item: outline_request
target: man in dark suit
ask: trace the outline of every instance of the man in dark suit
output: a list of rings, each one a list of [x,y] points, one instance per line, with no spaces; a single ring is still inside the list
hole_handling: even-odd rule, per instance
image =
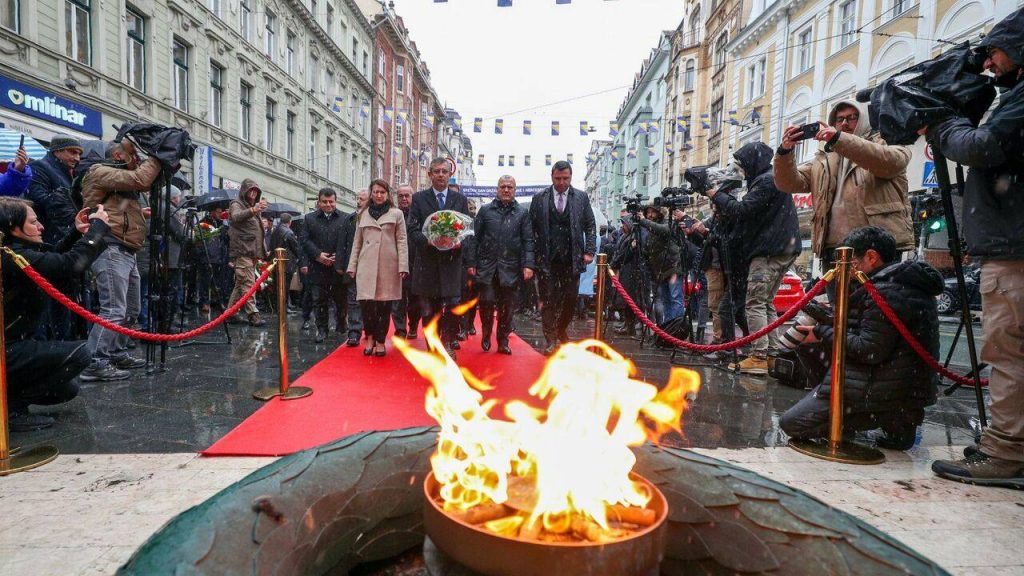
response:
[[[543,280],[541,297],[543,302],[542,323],[546,341],[545,354],[552,354],[559,344],[568,341],[567,329],[572,317],[578,293],[580,276],[594,257],[596,250],[596,237],[595,218],[586,193],[571,186],[572,165],[565,161],[557,161],[552,168],[552,186],[534,196],[531,202],[530,213],[535,240],[535,258]]]
[[[313,296],[315,304],[316,342],[320,343],[324,341],[329,330],[329,308],[332,300],[336,309],[336,330],[342,334],[346,329],[345,321],[347,301],[341,284],[342,280],[334,270],[336,251],[339,237],[343,232],[345,216],[336,209],[336,192],[330,188],[322,188],[318,194],[317,209],[305,216],[300,240],[309,269],[308,279],[313,284]],[[358,337],[353,340],[350,336],[349,341],[350,346],[358,345]]]
[[[392,308],[392,317],[395,328],[395,335],[409,339],[416,339],[420,318],[420,308],[416,299],[412,292],[412,276],[410,273],[402,282],[402,298],[394,302]],[[398,187],[396,196],[398,208],[402,211],[405,216],[408,230],[409,214],[411,207],[414,190],[409,184],[402,184]],[[410,270],[415,270],[416,257],[415,252],[415,245],[412,241],[411,234],[407,233],[408,253]]]
[[[452,312],[452,308],[458,305],[461,294],[463,248],[459,247],[444,252],[430,245],[421,228],[431,214],[440,210],[452,210],[468,215],[468,200],[462,193],[449,190],[448,184],[452,166],[446,158],[435,158],[430,164],[428,172],[432,187],[414,194],[409,212],[409,232],[416,249],[416,262],[412,275],[412,292],[418,296],[423,319],[430,318],[442,312],[439,328],[441,339],[453,359],[458,329],[458,319]]]

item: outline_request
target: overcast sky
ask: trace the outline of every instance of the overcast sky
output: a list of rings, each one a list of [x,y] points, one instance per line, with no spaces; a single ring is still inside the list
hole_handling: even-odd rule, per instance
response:
[[[608,122],[613,119],[643,61],[657,44],[661,30],[674,30],[682,17],[684,4],[681,0],[574,0],[569,5],[556,5],[554,0],[513,0],[513,7],[498,8],[496,0],[450,0],[444,4],[427,0],[394,0],[396,13],[402,17],[429,68],[434,88],[444,104],[459,111],[474,147],[473,163],[479,185],[494,185],[501,174],[511,173],[520,185],[550,183],[550,168],[544,165],[544,154],[552,154],[554,160],[564,159],[567,153],[574,153],[574,185],[583,188],[586,169],[585,158],[593,139],[608,139]],[[499,154],[515,155],[516,167],[497,167]],[[579,136],[579,122],[585,120],[597,129],[587,137]],[[504,118],[504,135],[494,135],[494,118]],[[482,133],[472,133],[473,117],[484,117]],[[526,118],[533,121],[533,136],[522,135],[522,125]],[[561,136],[550,136],[550,121],[561,121]],[[532,167],[523,167],[523,155],[532,155]],[[475,165],[478,154],[485,154],[485,165]]]

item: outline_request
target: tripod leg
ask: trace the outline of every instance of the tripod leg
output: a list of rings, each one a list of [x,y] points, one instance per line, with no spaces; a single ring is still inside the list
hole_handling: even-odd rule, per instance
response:
[[[957,329],[943,364],[944,368],[948,368],[962,332],[964,328],[963,318],[961,318]]]

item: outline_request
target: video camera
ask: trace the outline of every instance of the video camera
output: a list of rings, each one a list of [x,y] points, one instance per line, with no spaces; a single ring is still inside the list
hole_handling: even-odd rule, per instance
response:
[[[643,203],[647,199],[638,193],[632,196],[624,196],[623,198],[625,201],[624,209],[636,219],[643,209]]]
[[[149,156],[158,159],[166,173],[172,174],[178,171],[181,161],[186,160],[192,161],[196,147],[192,142],[188,132],[180,128],[176,128],[150,123],[133,123],[125,122],[119,128],[113,141],[120,142],[126,138]]]
[[[667,187],[662,190],[660,196],[654,198],[653,205],[660,208],[665,206],[670,210],[681,209],[692,204],[694,199],[690,196],[690,187],[688,185],[679,187]]]
[[[723,168],[708,166],[689,168],[684,172],[684,178],[690,185],[691,193],[699,193],[705,196],[712,189],[721,189],[725,191],[730,191],[742,187],[743,174],[737,171],[733,164]]]

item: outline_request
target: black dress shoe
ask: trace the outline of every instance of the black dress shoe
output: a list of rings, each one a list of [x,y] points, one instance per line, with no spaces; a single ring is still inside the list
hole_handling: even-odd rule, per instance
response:
[[[398,337],[405,338],[407,337],[407,332],[404,330],[396,330],[394,335]]]
[[[359,336],[350,334],[346,342],[346,346],[351,347],[356,347],[359,343]]]
[[[509,355],[513,354],[508,344],[506,343],[504,344],[499,344],[498,349],[499,350],[497,350],[499,354]]]
[[[365,356],[370,356],[373,354],[374,350],[373,346],[369,346],[365,348],[364,347],[363,354]]]
[[[464,341],[468,338],[467,333],[467,332],[463,330],[464,331],[459,331],[456,336],[457,341]]]
[[[482,350],[486,352],[490,351],[491,347],[491,342],[489,338],[483,338],[481,341],[481,346]]]
[[[471,335],[476,335],[477,333],[477,329],[476,331],[475,327],[472,327],[468,329],[468,334]]]
[[[9,430],[12,432],[30,432],[52,427],[55,421],[52,417],[24,412],[11,412],[9,418]]]
[[[407,339],[410,340],[415,340],[419,337],[416,331],[409,331],[408,334]]]
[[[550,343],[540,351],[545,356],[551,356],[558,348],[558,343]]]
[[[455,340],[450,343],[451,350],[459,350],[461,349],[461,345],[459,344],[458,340]]]
[[[303,330],[308,330],[312,327],[311,326],[310,320],[305,320],[302,325],[301,328]]]
[[[380,350],[374,350],[374,356],[377,357],[384,357],[386,354],[386,347],[382,344]]]

